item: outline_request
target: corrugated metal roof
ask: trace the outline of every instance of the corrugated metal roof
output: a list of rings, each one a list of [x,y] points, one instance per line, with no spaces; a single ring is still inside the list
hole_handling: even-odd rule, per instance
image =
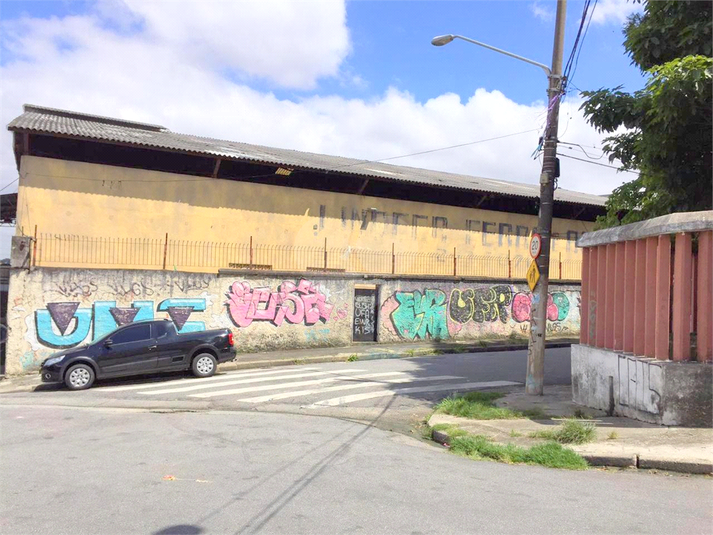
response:
[[[278,166],[349,174],[359,176],[498,194],[535,198],[539,198],[539,186],[390,164],[241,143],[176,133],[160,126],[31,105],[25,105],[23,114],[13,120],[7,127],[12,131],[24,131],[41,134],[55,134],[102,141],[133,144],[139,146],[191,153],[234,160],[242,160]],[[606,197],[558,189],[554,192],[556,201],[597,206],[604,206]]]

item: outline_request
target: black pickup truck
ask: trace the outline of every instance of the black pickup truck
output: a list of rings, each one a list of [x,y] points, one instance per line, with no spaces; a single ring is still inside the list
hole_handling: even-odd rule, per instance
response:
[[[232,332],[228,329],[210,330],[185,333],[178,333],[174,324],[170,319],[140,321],[122,326],[94,342],[55,353],[42,363],[40,373],[43,382],[64,382],[70,390],[88,389],[96,379],[112,378],[169,371],[191,370],[197,377],[208,377],[214,374],[219,363],[233,360],[236,356]]]

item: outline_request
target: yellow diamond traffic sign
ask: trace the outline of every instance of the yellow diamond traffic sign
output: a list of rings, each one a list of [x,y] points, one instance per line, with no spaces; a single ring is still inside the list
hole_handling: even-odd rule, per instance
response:
[[[526,276],[527,282],[531,291],[533,291],[540,277],[540,273],[535,260],[533,260],[530,266],[527,271]]]

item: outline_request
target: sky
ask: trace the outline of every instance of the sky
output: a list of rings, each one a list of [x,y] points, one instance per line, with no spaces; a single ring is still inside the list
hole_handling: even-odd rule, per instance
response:
[[[395,164],[536,184],[542,164],[533,155],[545,121],[546,75],[538,68],[458,39],[443,48],[430,45],[432,37],[444,34],[460,34],[549,65],[552,60],[555,1],[542,0],[394,1],[338,0],[181,1],[119,0],[73,1],[0,1],[0,88],[2,124],[21,114],[25,103],[164,125],[172,131],[298,150],[376,160],[469,143],[461,147],[388,161]],[[641,88],[646,80],[623,51],[623,23],[641,6],[625,0],[598,0],[569,89],[560,109],[560,155],[588,159],[587,163],[562,157],[559,187],[603,195],[635,176],[596,164],[610,164],[601,151],[602,137],[582,117],[579,91],[618,86],[630,91]],[[11,135],[3,130],[0,142],[0,189],[5,193],[18,190]],[[569,0],[565,36],[565,58],[569,55],[580,22],[583,1]],[[0,228],[0,257],[6,256],[8,228]]]

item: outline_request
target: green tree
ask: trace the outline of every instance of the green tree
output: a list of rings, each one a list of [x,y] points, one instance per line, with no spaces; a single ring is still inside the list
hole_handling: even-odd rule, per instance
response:
[[[598,227],[606,227],[632,222],[678,211],[711,209],[713,173],[712,161],[713,131],[712,81],[713,62],[711,50],[713,4],[709,1],[649,0],[644,3],[644,13],[631,16],[624,30],[624,46],[633,63],[649,75],[644,89],[631,93],[621,92],[621,87],[582,92],[586,99],[582,106],[586,118],[598,131],[610,134],[604,141],[603,149],[611,161],[621,160],[623,169],[639,171],[639,177],[614,190],[607,202],[607,215],[598,219]]]

